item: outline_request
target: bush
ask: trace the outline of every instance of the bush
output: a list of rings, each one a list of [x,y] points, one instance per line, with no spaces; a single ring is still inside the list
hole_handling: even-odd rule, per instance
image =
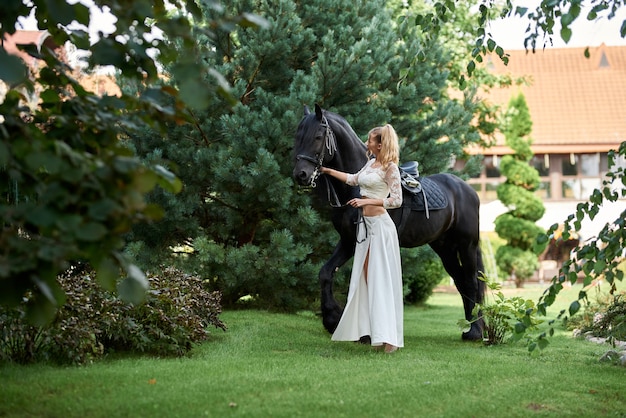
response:
[[[22,304],[14,309],[0,308],[0,359],[24,363],[36,361],[52,361],[58,363],[81,364],[91,361],[113,351],[138,352],[160,355],[183,355],[191,349],[194,343],[206,340],[209,325],[226,330],[219,318],[221,311],[219,292],[208,292],[198,277],[184,274],[174,268],[165,268],[159,275],[147,274],[151,289],[145,303],[135,306],[124,303],[112,293],[105,290],[97,283],[92,272],[78,267],[59,277],[59,282],[67,295],[66,303],[57,313],[52,323],[45,327],[31,327],[25,320],[26,305],[31,302],[31,295],[26,295]]]
[[[424,246],[413,249],[401,249],[404,289],[404,302],[407,304],[417,304],[425,302],[432,294],[435,287],[444,279],[449,277],[436,253],[430,247]]]
[[[567,320],[568,329],[580,329],[581,333],[586,333],[590,332],[595,337],[607,338],[626,342],[626,293],[620,293],[611,296],[599,297],[595,303],[591,303],[586,306],[585,310]]]
[[[525,337],[530,350],[536,345],[543,349],[548,342],[543,338],[531,338],[527,332],[537,330],[542,321],[537,318],[537,309],[533,300],[514,297],[507,298],[501,291],[501,285],[482,276],[481,280],[485,281],[486,285],[493,293],[493,300],[475,305],[472,315],[476,319],[472,322],[477,321],[482,319],[484,324],[483,333],[483,341],[485,345],[497,345],[520,340]],[[471,322],[461,318],[458,323],[460,329],[464,332],[470,331]]]

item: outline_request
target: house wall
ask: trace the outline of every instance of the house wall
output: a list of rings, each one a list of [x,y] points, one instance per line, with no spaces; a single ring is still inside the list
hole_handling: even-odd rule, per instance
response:
[[[538,171],[540,176],[540,186],[535,193],[545,201],[587,200],[594,190],[602,187],[608,171],[609,161],[607,152],[595,152],[593,153],[543,154],[536,154],[530,162]],[[506,180],[499,171],[499,162],[501,157],[494,155],[487,155],[484,160],[483,169],[479,176],[469,179],[468,183],[478,192],[481,202],[486,203],[497,199],[496,187]],[[618,156],[615,160],[615,168],[626,169],[626,163],[623,158]],[[461,169],[464,163],[459,161],[455,168]],[[622,188],[622,184],[617,183],[612,186],[617,189]]]

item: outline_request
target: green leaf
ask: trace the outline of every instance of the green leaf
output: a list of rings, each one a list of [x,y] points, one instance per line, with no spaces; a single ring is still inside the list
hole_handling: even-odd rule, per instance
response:
[[[569,315],[572,316],[579,311],[579,310],[581,306],[579,302],[577,301],[575,301],[571,303],[569,307]]]
[[[131,264],[127,269],[128,276],[118,285],[118,292],[122,300],[137,305],[141,304],[145,299],[146,292],[149,286],[147,278],[141,270],[136,266]]]
[[[113,165],[114,169],[119,172],[125,174],[130,173],[137,169],[140,164],[138,159],[131,157],[119,156],[113,160]]]
[[[51,22],[55,27],[57,22],[65,26],[69,25],[76,17],[73,7],[64,0],[45,0],[46,6],[51,18],[53,22]]]
[[[464,75],[461,75],[459,81],[459,87],[461,90],[465,90],[467,86],[467,82]]]
[[[561,16],[561,23],[562,27],[567,27],[574,21],[575,17],[574,15],[570,13],[566,13]]]
[[[527,7],[523,7],[517,6],[515,11],[515,15],[522,17],[525,15],[528,10],[528,8]]]
[[[75,20],[79,23],[88,27],[90,23],[90,9],[86,6],[80,2],[76,2],[72,7],[74,12]]]
[[[112,291],[115,289],[115,285],[120,276],[120,269],[118,264],[113,258],[109,257],[105,257],[100,261],[96,267],[96,273],[98,281],[102,287],[107,290]]]
[[[258,15],[253,14],[249,13],[242,13],[241,18],[238,22],[240,26],[245,27],[255,28],[256,29],[261,28],[266,29],[271,26],[269,21]]]
[[[148,170],[142,170],[137,172],[136,172],[133,178],[133,184],[138,191],[145,194],[153,189],[157,183],[158,178],[155,172]]]
[[[126,64],[126,56],[122,47],[116,42],[108,38],[102,38],[91,47],[91,52],[90,61],[95,65],[112,65],[122,69]]]
[[[76,238],[83,241],[94,242],[98,241],[104,237],[107,233],[107,230],[103,224],[92,222],[90,222],[80,226],[75,232]]]
[[[0,79],[10,86],[12,86],[22,83],[27,77],[27,69],[23,61],[19,57],[7,53],[4,48],[0,48],[0,61],[3,65],[0,65]]]
[[[33,325],[42,327],[47,325],[53,320],[56,313],[57,307],[55,303],[53,303],[47,299],[39,300],[33,298],[28,302],[26,317],[28,322]]]
[[[56,223],[60,229],[64,232],[71,232],[77,230],[82,221],[82,217],[79,215],[67,214],[63,215],[56,220]]]
[[[163,218],[165,214],[165,212],[162,207],[157,204],[151,204],[151,203],[146,205],[145,209],[143,211],[143,215],[152,220],[159,220]]]
[[[594,273],[597,275],[602,274],[606,268],[606,261],[602,259],[599,259],[598,261],[597,259],[593,267]]]
[[[33,224],[43,228],[47,228],[54,225],[58,215],[56,212],[45,206],[37,206],[26,214],[27,221]]]
[[[105,198],[95,202],[90,206],[89,205],[88,213],[90,217],[96,220],[102,221],[108,218],[119,206],[110,198]]]
[[[560,32],[561,33],[561,37],[565,43],[568,43],[570,41],[572,34],[572,30],[568,27],[563,26]]]
[[[465,319],[460,319],[457,321],[457,325],[460,331],[466,333],[464,332],[469,332],[471,329],[471,322],[470,322]]]
[[[65,293],[59,284],[54,280],[49,282],[37,277],[31,278],[35,283],[41,297],[35,297],[30,299],[27,308],[27,318],[30,323],[37,326],[44,326],[52,321],[56,313],[57,308],[65,303]]]
[[[155,165],[153,168],[158,175],[158,184],[164,189],[170,192],[175,193],[179,193],[182,189],[182,181],[178,178],[172,172],[168,170],[164,167],[160,165]]]
[[[59,95],[53,90],[51,89],[47,89],[41,93],[40,96],[41,100],[46,104],[58,103],[61,101]]]
[[[475,68],[475,63],[473,60],[468,63],[467,68],[468,75],[471,76]]]
[[[549,340],[546,338],[540,338],[537,343],[540,350],[544,350],[549,344]]]

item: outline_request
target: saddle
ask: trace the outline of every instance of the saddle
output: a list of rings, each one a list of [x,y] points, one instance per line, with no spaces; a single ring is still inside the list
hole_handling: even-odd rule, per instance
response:
[[[448,201],[447,197],[436,183],[427,177],[419,177],[418,164],[415,160],[407,163],[400,165],[399,169],[403,191],[403,209],[407,208],[411,210],[426,212],[426,218],[429,218],[429,214],[430,210],[439,210],[448,207]]]

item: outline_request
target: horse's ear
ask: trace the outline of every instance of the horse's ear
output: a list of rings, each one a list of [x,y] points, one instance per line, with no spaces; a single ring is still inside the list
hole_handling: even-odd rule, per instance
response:
[[[310,114],[311,113],[309,107],[306,105],[304,105],[304,116],[306,116]]]
[[[316,102],[315,107],[315,111],[317,119],[320,121],[322,120],[323,112],[323,110]]]

